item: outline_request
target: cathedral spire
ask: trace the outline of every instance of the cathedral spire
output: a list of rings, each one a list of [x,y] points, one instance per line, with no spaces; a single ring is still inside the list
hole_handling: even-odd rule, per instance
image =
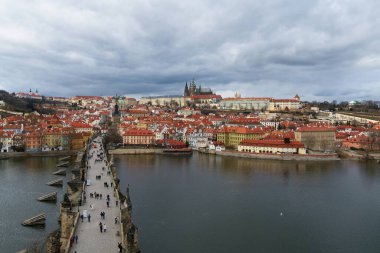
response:
[[[189,96],[190,95],[187,83],[186,81],[184,92],[184,96]]]

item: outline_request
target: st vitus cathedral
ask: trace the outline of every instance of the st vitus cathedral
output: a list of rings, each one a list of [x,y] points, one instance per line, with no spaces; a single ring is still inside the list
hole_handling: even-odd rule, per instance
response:
[[[197,95],[209,95],[213,94],[212,90],[209,88],[202,88],[200,84],[198,88],[196,84],[194,80],[194,78],[190,83],[189,87],[186,81],[184,92],[184,95],[185,97]]]

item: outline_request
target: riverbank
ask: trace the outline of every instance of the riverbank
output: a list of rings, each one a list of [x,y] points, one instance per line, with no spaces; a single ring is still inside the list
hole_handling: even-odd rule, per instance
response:
[[[118,149],[108,150],[109,155],[146,155],[150,154],[165,155],[191,155],[193,150],[189,149],[158,149],[160,148],[155,149],[149,148],[151,149],[133,149],[127,148],[129,149]]]
[[[379,152],[365,153],[364,151],[348,150],[340,149],[342,150],[338,150],[339,157],[343,158],[341,159],[354,160],[380,160],[380,154]]]
[[[340,160],[340,158],[335,154],[331,155],[329,154],[323,155],[307,154],[309,155],[289,154],[264,154],[246,153],[235,151],[214,151],[202,150],[198,150],[198,152],[206,154],[225,156],[231,157],[246,158],[255,159],[278,160],[284,160],[307,161],[333,161]]]
[[[290,161],[255,159],[244,159],[232,157],[214,156],[194,152],[192,157],[175,159],[167,156],[115,156],[115,162],[121,182],[121,188],[125,189],[130,184],[133,203],[133,216],[141,231],[140,245],[143,252],[179,252],[183,253],[204,252],[228,253],[233,252],[280,252],[284,253],[305,252],[314,252],[317,247],[319,252],[361,252],[376,253],[380,247],[380,243],[377,237],[380,232],[378,211],[380,207],[379,195],[380,183],[380,175],[379,164],[373,162],[361,162],[346,160],[327,162]],[[352,231],[360,231],[360,236],[352,236]]]
[[[217,155],[233,157],[247,158],[254,159],[280,160],[288,160],[311,161],[330,161],[341,160],[336,154],[330,155],[329,154],[323,155],[305,155],[283,154],[258,154],[246,153],[234,151],[224,151],[216,152],[218,151],[198,150],[193,150],[204,154]],[[109,154],[118,155],[141,155],[156,154],[160,155],[167,154],[164,149],[115,149],[113,150],[108,150]]]
[[[18,157],[46,157],[63,156],[67,156],[76,155],[78,152],[78,150],[68,150],[66,151],[56,151],[36,152],[8,152],[0,153],[0,160],[3,159],[13,158]]]

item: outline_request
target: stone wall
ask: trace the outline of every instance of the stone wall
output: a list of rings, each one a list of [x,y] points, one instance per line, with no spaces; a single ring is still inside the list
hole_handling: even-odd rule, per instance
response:
[[[138,233],[138,228],[133,224],[132,217],[132,203],[130,198],[129,189],[129,185],[126,190],[126,196],[120,190],[120,181],[116,175],[116,169],[113,163],[114,158],[113,155],[109,155],[110,167],[115,187],[116,194],[120,204],[120,213],[121,221],[120,223],[121,227],[122,245],[126,248],[128,253],[140,253]]]
[[[60,206],[60,228],[48,237],[48,240],[46,244],[47,252],[49,253],[68,252],[69,248],[69,242],[71,237],[74,234],[79,215],[77,211],[76,205],[78,204],[78,199],[81,197],[83,189],[83,182],[81,176],[84,172],[84,168],[83,168],[85,156],[84,152],[79,152],[76,159],[73,170],[76,172],[72,174],[73,180],[68,182],[67,192]]]
[[[119,193],[121,204],[120,206],[121,210],[121,223],[123,234],[123,241],[124,245],[127,249],[127,253],[138,253],[140,252],[138,235],[138,228],[133,224],[132,219],[132,205],[129,193],[129,188],[127,188],[127,192],[125,196],[120,192]]]
[[[143,154],[141,155],[152,154],[162,154],[162,149],[131,149],[126,148],[124,149],[119,149],[109,150],[108,153],[112,155],[112,154],[117,155],[127,154],[130,155]]]
[[[47,239],[46,246],[46,251],[50,253],[59,253],[60,251],[61,244],[60,241],[60,231],[59,229],[49,234],[49,235]]]
[[[61,206],[61,215],[60,244],[61,242],[60,252],[66,252],[67,246],[73,230],[75,227],[75,223],[78,213],[74,211],[70,211],[71,208],[69,208]]]
[[[208,151],[198,150],[198,152],[208,154],[233,157],[246,158],[256,159],[277,160],[286,160],[309,161],[331,161],[340,160],[337,155],[338,154],[315,155],[310,155],[276,154],[266,154],[246,153],[234,151],[220,151],[222,152]]]
[[[78,151],[49,151],[45,152],[12,152],[6,153],[8,152],[2,153],[0,153],[0,158],[6,158],[25,157],[45,157],[64,156],[69,156],[77,154]]]

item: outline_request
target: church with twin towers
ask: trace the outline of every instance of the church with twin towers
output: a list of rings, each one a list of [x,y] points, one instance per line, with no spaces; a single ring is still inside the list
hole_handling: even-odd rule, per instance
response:
[[[146,97],[141,97],[139,102],[140,104],[163,105],[167,105],[176,104],[182,106],[192,104],[208,104],[215,103],[221,100],[223,98],[219,95],[215,95],[210,88],[206,88],[196,84],[194,79],[189,82],[190,83],[186,82],[183,94],[179,95],[150,96]]]
[[[197,95],[212,95],[213,93],[211,89],[209,88],[202,88],[200,84],[198,88],[193,78],[188,87],[188,83],[186,82],[184,90],[184,94],[182,94],[186,97]]]

